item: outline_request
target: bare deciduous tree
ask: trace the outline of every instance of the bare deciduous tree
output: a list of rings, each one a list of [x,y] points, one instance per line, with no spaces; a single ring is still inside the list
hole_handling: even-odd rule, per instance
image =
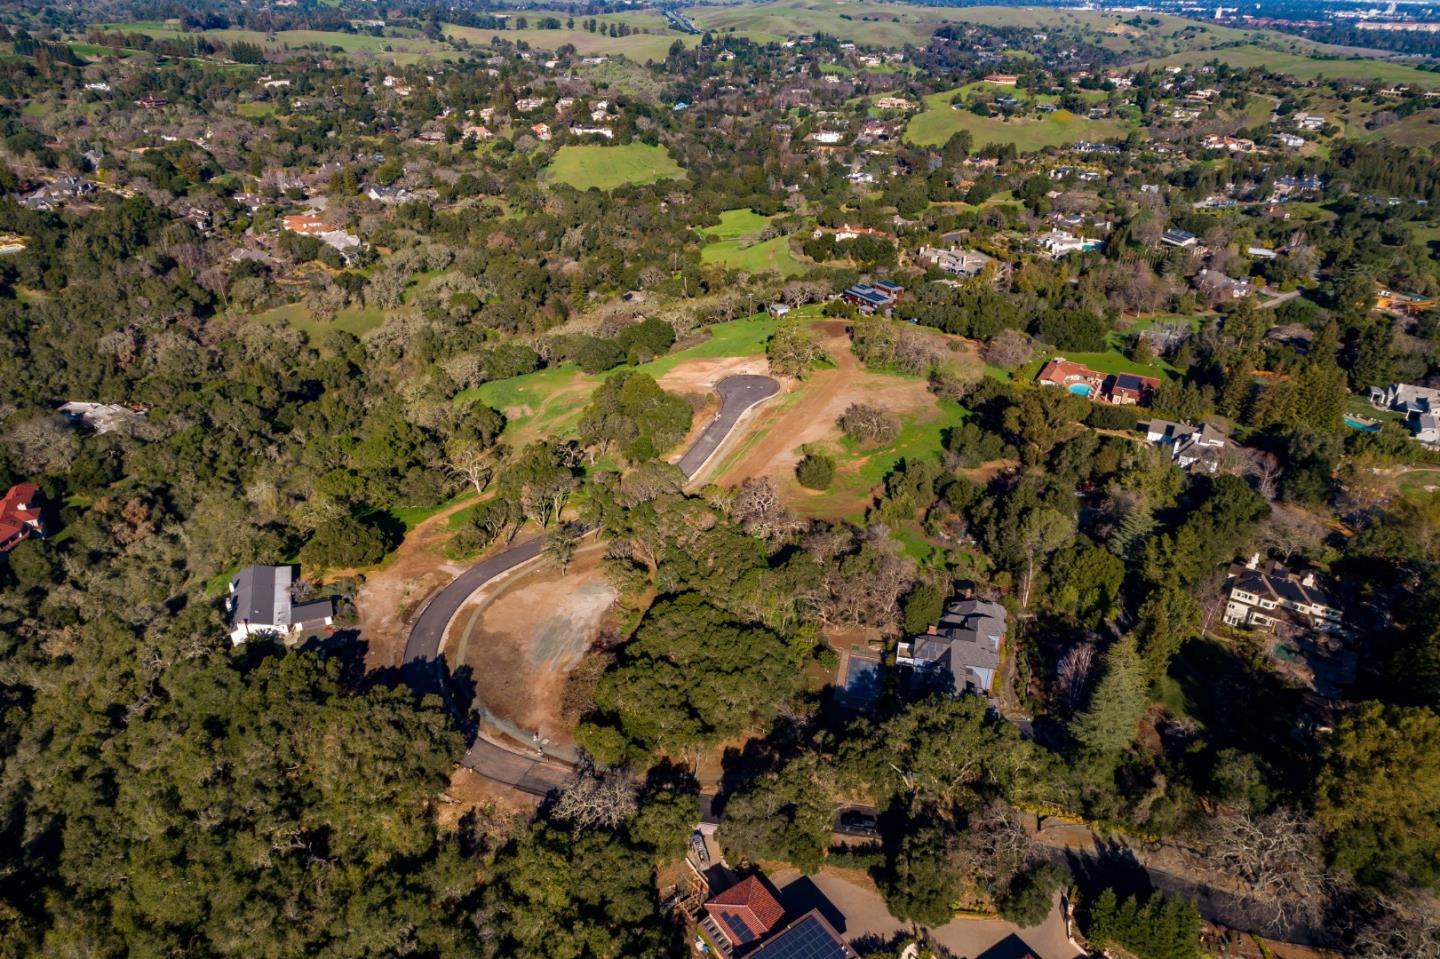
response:
[[[584,765],[577,771],[573,780],[562,789],[551,809],[552,817],[571,823],[578,829],[597,828],[614,829],[632,817],[638,808],[636,785],[621,771],[602,772]]]
[[[879,407],[867,404],[851,404],[839,418],[839,426],[845,434],[858,442],[867,443],[890,443],[899,435],[900,425],[897,418]]]
[[[1060,660],[1057,670],[1057,681],[1058,691],[1063,700],[1071,710],[1078,709],[1083,703],[1094,662],[1096,646],[1092,643],[1086,642],[1071,647]]]
[[[1244,811],[1225,811],[1210,822],[1207,832],[1208,861],[1244,885],[1258,912],[1257,919],[1269,931],[1282,932],[1296,924],[1318,921],[1335,889],[1335,880],[1327,873],[1321,856],[1318,829],[1311,819],[1293,810],[1282,808],[1258,816]]]

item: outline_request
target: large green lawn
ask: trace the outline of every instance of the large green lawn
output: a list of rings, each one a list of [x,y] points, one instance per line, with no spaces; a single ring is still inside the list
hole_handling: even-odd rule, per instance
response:
[[[1009,118],[979,116],[966,109],[953,109],[950,102],[962,91],[953,90],[924,97],[924,111],[914,116],[906,127],[905,140],[919,146],[940,146],[961,130],[969,130],[977,147],[998,143],[1013,144],[1021,152],[1034,151],[1047,147],[1066,145],[1081,140],[1101,140],[1123,135],[1128,129],[1126,125],[1113,119],[1092,120],[1059,109],[1041,118]]]
[[[381,58],[404,62],[426,58],[453,51],[449,44],[418,38],[376,37],[364,34],[309,30],[283,30],[271,34],[261,31],[233,28],[220,30],[190,31],[156,21],[137,21],[102,25],[101,29],[129,33],[138,33],[161,39],[171,39],[187,36],[202,36],[225,43],[248,42],[270,49],[294,48],[315,45],[355,53],[373,53]]]
[[[462,392],[455,397],[458,403],[478,401],[507,414],[506,435],[512,439],[519,433],[523,438],[574,435],[581,414],[595,388],[604,378],[629,367],[621,367],[598,376],[585,375],[574,364],[565,364],[521,376],[495,381]],[[778,322],[766,314],[757,317],[712,325],[709,338],[691,347],[663,356],[634,368],[658,379],[676,366],[692,360],[723,357],[760,355]]]
[[[1244,45],[1216,50],[1196,50],[1145,61],[1134,66],[1156,69],[1172,66],[1193,66],[1216,60],[1239,69],[1261,68],[1271,72],[1293,76],[1300,81],[1336,79],[1360,82],[1377,81],[1394,84],[1407,84],[1429,89],[1440,88],[1440,74],[1422,71],[1402,63],[1363,58],[1347,59],[1318,58],[1283,52],[1256,45]]]
[[[592,188],[607,191],[626,184],[644,184],[666,179],[681,179],[686,173],[671,157],[665,147],[633,142],[617,146],[593,145],[565,145],[558,149],[544,175],[551,181],[567,184],[581,191]]]
[[[807,268],[793,255],[788,237],[783,236],[757,242],[756,238],[768,223],[770,219],[747,209],[723,211],[720,225],[700,229],[701,234],[712,241],[701,250],[702,263],[714,263],[753,274],[773,272],[787,278],[805,273]]]
[[[623,55],[638,63],[664,60],[671,45],[678,39],[687,46],[694,46],[700,38],[662,29],[654,33],[635,33],[622,37],[612,37],[599,32],[591,33],[581,29],[542,30],[534,29],[497,31],[447,24],[443,28],[447,38],[464,39],[472,45],[488,46],[495,37],[514,43],[523,42],[534,48],[553,51],[566,44],[572,45],[581,56],[601,55],[612,56]],[[621,19],[629,15],[596,18],[603,21]]]

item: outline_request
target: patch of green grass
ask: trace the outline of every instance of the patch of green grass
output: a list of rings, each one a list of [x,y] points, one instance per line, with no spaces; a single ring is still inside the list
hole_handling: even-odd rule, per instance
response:
[[[384,321],[384,313],[379,307],[348,307],[340,311],[334,320],[322,321],[314,318],[308,305],[301,303],[293,303],[271,309],[254,316],[254,321],[266,324],[283,323],[303,332],[312,340],[316,340],[326,332],[336,330],[351,333],[358,336],[378,327]]]
[[[778,322],[764,313],[756,317],[710,326],[710,338],[695,345],[632,368],[624,366],[597,376],[586,375],[572,364],[551,367],[522,376],[493,381],[457,394],[456,403],[481,402],[507,414],[506,436],[512,439],[518,432],[533,436],[571,436],[594,390],[604,378],[626,369],[633,369],[658,379],[677,366],[698,359],[760,355]]]
[[[1035,151],[1046,147],[1066,145],[1083,139],[1098,140],[1119,136],[1128,131],[1128,125],[1112,119],[1091,120],[1063,110],[1057,110],[1041,118],[1026,117],[1011,119],[978,116],[967,109],[953,109],[951,103],[960,90],[931,94],[924,98],[924,110],[911,119],[905,130],[905,141],[922,146],[941,146],[957,132],[968,129],[976,147],[999,143],[1012,144],[1021,152]]]
[[[679,39],[686,46],[695,46],[701,38],[672,31],[663,31],[652,33],[633,33],[624,37],[611,37],[600,32],[592,33],[581,29],[541,30],[535,29],[498,31],[446,24],[443,31],[447,38],[465,39],[473,46],[488,46],[495,36],[514,44],[524,42],[537,49],[553,51],[566,44],[573,45],[580,55],[624,56],[638,63],[664,60],[672,43]]]
[[[558,149],[544,175],[551,181],[567,184],[582,191],[592,188],[609,191],[626,184],[644,184],[666,179],[683,179],[686,172],[671,158],[665,147],[634,142],[617,146],[589,145],[566,145]]]
[[[709,244],[701,250],[701,263],[713,263],[754,274],[773,272],[787,278],[805,273],[808,269],[793,255],[788,237],[781,236],[746,246],[742,240],[725,240]]]
[[[836,461],[835,481],[831,488],[820,494],[803,498],[795,503],[797,510],[805,515],[834,517],[855,521],[861,520],[873,489],[878,486],[901,459],[926,459],[936,456],[942,451],[944,431],[962,423],[969,413],[959,404],[947,398],[936,401],[936,411],[930,414],[911,414],[901,417],[901,431],[893,443],[878,447],[862,445],[844,436],[833,447],[826,450]]]
[[[1163,381],[1176,379],[1180,373],[1162,358],[1148,364],[1135,362],[1115,349],[1103,352],[1082,352],[1045,350],[1028,364],[1014,371],[1011,378],[1020,382],[1032,382],[1045,363],[1058,355],[1103,374],[1130,373],[1157,378]]]
[[[1343,59],[1319,58],[1284,52],[1253,44],[1247,44],[1221,49],[1188,51],[1136,63],[1135,68],[1161,69],[1171,66],[1194,66],[1216,60],[1239,69],[1259,68],[1270,72],[1292,76],[1301,81],[1337,79],[1361,82],[1379,81],[1390,84],[1406,84],[1426,89],[1440,88],[1440,75],[1420,70],[1402,63],[1363,58]]]
[[[748,208],[723,211],[720,215],[720,221],[718,225],[701,228],[699,232],[706,237],[713,240],[721,240],[736,239],[759,234],[769,222],[770,218],[757,213]]]
[[[270,102],[247,102],[237,104],[235,112],[237,116],[248,118],[257,118],[274,114],[277,109],[277,104]]]
[[[463,492],[442,503],[420,507],[392,507],[387,513],[396,521],[403,526],[404,532],[408,534],[419,524],[442,511],[468,499],[476,498],[472,488]]]

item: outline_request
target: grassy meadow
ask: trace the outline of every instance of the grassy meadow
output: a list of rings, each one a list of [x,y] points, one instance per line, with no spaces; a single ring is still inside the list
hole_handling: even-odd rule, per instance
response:
[[[557,151],[545,173],[546,178],[553,182],[564,183],[583,191],[592,188],[608,191],[627,184],[643,184],[665,179],[681,179],[686,173],[670,156],[664,147],[635,142],[617,146],[593,145],[565,145]]]

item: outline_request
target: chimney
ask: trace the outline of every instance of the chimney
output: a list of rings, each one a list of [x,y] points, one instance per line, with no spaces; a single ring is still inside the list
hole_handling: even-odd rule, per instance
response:
[[[937,626],[933,625],[928,626],[926,631],[927,635],[933,636],[938,635],[938,631]]]
[[[1247,568],[1252,569],[1258,569],[1260,562],[1260,553],[1256,552],[1251,557],[1247,564]]]

